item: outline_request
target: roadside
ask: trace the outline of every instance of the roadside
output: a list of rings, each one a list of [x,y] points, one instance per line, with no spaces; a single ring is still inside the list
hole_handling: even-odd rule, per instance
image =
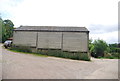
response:
[[[2,80],[2,44],[0,42],[0,80]]]
[[[4,67],[2,75],[3,75],[2,79],[118,79],[118,60],[116,59],[96,59],[92,58],[92,62],[77,60],[66,59],[53,57],[42,57],[36,56],[29,54],[24,54],[13,52],[7,50],[2,48],[3,60],[3,67]]]

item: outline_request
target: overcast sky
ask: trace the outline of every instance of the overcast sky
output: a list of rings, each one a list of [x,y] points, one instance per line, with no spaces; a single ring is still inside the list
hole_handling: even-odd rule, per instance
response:
[[[118,1],[120,0],[0,0],[0,13],[3,20],[8,19],[12,20],[13,24],[14,22],[15,27],[19,27],[21,25],[43,26],[76,26],[83,27],[83,26],[87,27],[90,32],[90,38],[95,39],[102,39],[106,41],[108,43],[117,43],[118,41]]]

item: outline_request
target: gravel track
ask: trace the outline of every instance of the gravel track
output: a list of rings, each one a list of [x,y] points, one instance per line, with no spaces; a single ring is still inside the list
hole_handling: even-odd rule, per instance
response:
[[[95,59],[93,57],[91,62],[78,60],[73,60],[60,58],[52,57],[44,57],[36,56],[29,54],[25,54],[12,52],[7,50],[7,49],[2,48],[2,58],[3,62],[2,65],[3,69],[2,70],[2,74],[0,73],[1,74],[3,79],[118,79],[118,60],[116,59]],[[1,60],[0,63],[1,64]],[[1,69],[1,66],[0,67]]]

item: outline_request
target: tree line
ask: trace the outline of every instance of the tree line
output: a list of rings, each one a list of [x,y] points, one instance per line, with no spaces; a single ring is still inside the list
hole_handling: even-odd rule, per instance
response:
[[[110,59],[115,58],[120,58],[119,54],[120,56],[120,42],[118,45],[117,43],[113,44],[108,44],[103,40],[98,39],[96,40],[92,41],[94,40],[89,40],[89,51],[92,57],[99,58],[112,58]]]
[[[2,18],[0,18],[0,36],[1,34],[0,38],[0,42],[4,43],[2,42],[4,42],[9,38],[13,36],[13,33],[14,25],[12,21],[8,19],[6,20],[2,20]]]

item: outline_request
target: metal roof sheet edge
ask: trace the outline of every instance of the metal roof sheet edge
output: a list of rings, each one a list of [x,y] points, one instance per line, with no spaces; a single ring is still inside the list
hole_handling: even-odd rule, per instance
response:
[[[60,32],[64,31],[68,31],[73,32],[71,31],[82,32],[80,31],[85,32],[89,32],[87,28],[85,27],[71,26],[21,26],[13,30],[16,31],[60,31]]]

